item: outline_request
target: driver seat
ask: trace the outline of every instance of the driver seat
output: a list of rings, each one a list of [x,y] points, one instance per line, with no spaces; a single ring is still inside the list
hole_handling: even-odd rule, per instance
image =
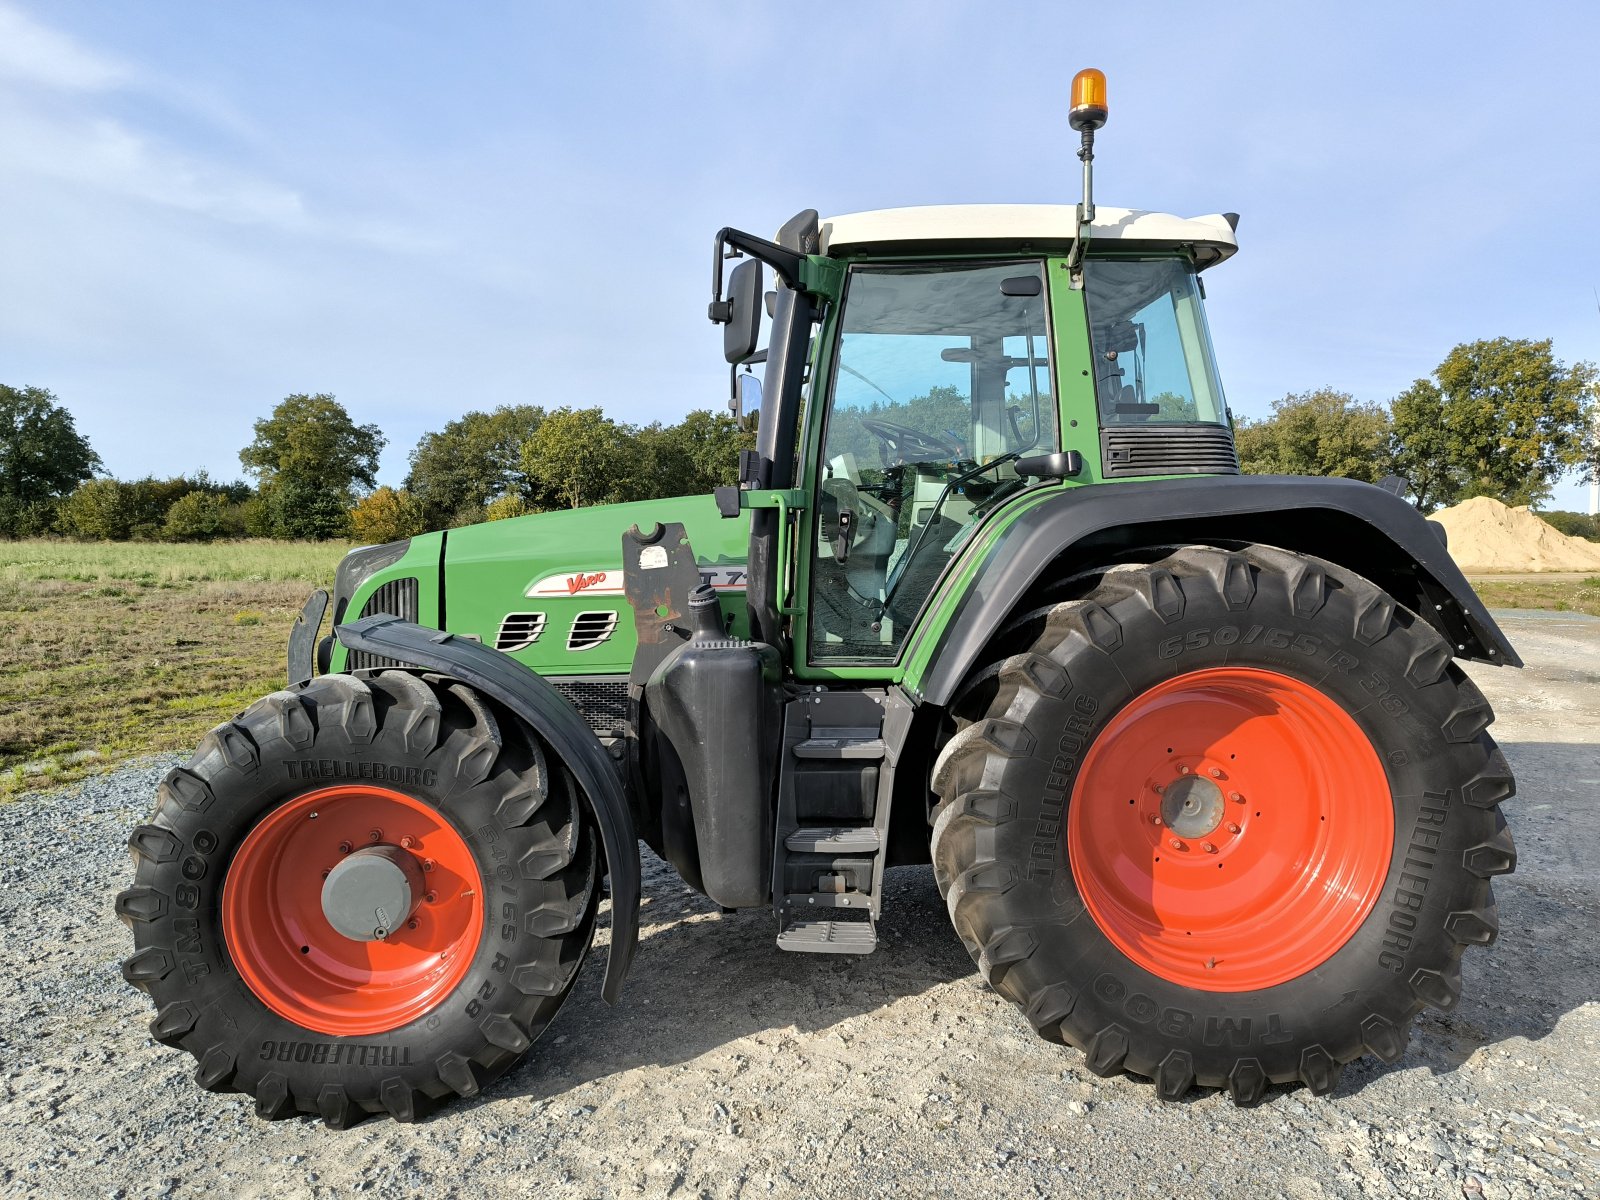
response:
[[[827,548],[819,548],[819,566],[824,569],[831,565],[842,573],[850,591],[860,600],[870,602],[881,600],[886,582],[889,561],[895,548],[897,520],[889,506],[875,497],[862,493],[851,479],[835,476],[822,481],[819,533]],[[840,566],[834,555],[840,511],[853,513],[855,526],[846,562]]]

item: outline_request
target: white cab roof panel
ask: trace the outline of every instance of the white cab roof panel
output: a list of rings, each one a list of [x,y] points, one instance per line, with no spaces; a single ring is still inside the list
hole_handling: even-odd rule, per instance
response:
[[[820,224],[822,253],[836,255],[866,252],[918,254],[930,251],[987,248],[1024,250],[1063,248],[1071,244],[1077,232],[1077,205],[1012,204],[923,206],[876,210],[824,218]],[[1091,245],[1117,242],[1129,249],[1164,249],[1180,246],[1192,246],[1199,266],[1209,266],[1232,255],[1237,248],[1234,230],[1222,214],[1185,218],[1162,213],[1098,206],[1090,229]]]

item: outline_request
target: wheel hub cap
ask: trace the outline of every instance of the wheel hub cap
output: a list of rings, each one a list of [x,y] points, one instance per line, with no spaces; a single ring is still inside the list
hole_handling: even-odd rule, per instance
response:
[[[1224,807],[1224,797],[1220,788],[1209,779],[1187,773],[1164,789],[1160,806],[1165,825],[1180,837],[1201,837],[1214,831],[1221,821]]]
[[[344,936],[358,941],[381,941],[412,914],[425,889],[423,867],[408,850],[392,845],[379,845],[355,851],[331,870],[321,890],[321,909],[331,927]]]

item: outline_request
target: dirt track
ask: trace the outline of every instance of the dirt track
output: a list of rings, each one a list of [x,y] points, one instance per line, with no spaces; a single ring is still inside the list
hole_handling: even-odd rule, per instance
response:
[[[200,1093],[188,1058],[149,1041],[147,1002],[116,973],[130,940],[110,908],[129,871],[122,843],[130,824],[143,817],[164,764],[149,764],[0,810],[0,927],[12,962],[0,987],[0,1192],[7,1195],[500,1196],[1226,1195],[1499,1197],[1592,1194],[1600,1187],[1600,947],[1600,619],[1521,613],[1505,621],[1530,670],[1473,669],[1500,714],[1495,729],[1519,778],[1520,796],[1506,806],[1522,854],[1517,874],[1497,881],[1502,940],[1466,957],[1464,999],[1452,1016],[1425,1015],[1402,1062],[1355,1064],[1329,1099],[1282,1087],[1251,1111],[1209,1092],[1166,1106],[1142,1082],[1093,1078],[1077,1052],[1050,1046],[979,979],[953,934],[926,867],[891,872],[880,951],[862,960],[781,954],[767,913],[722,916],[652,859],[647,868],[643,939],[622,1005],[610,1010],[599,999],[600,956],[592,957],[569,1004],[527,1061],[480,1098],[415,1127],[374,1120],[339,1135],[310,1120],[261,1124],[244,1098]]]

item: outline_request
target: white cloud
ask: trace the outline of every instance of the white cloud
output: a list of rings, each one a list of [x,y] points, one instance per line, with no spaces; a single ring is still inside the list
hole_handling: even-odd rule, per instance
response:
[[[235,223],[262,223],[284,228],[305,227],[305,204],[296,191],[236,172],[218,164],[201,162],[153,141],[120,122],[90,113],[67,113],[40,107],[14,104],[0,111],[0,143],[6,147],[0,177],[32,175]]]
[[[0,79],[65,91],[88,92],[103,91],[126,85],[134,74],[123,64],[81,46],[69,38],[36,22],[12,5],[0,3]]]

